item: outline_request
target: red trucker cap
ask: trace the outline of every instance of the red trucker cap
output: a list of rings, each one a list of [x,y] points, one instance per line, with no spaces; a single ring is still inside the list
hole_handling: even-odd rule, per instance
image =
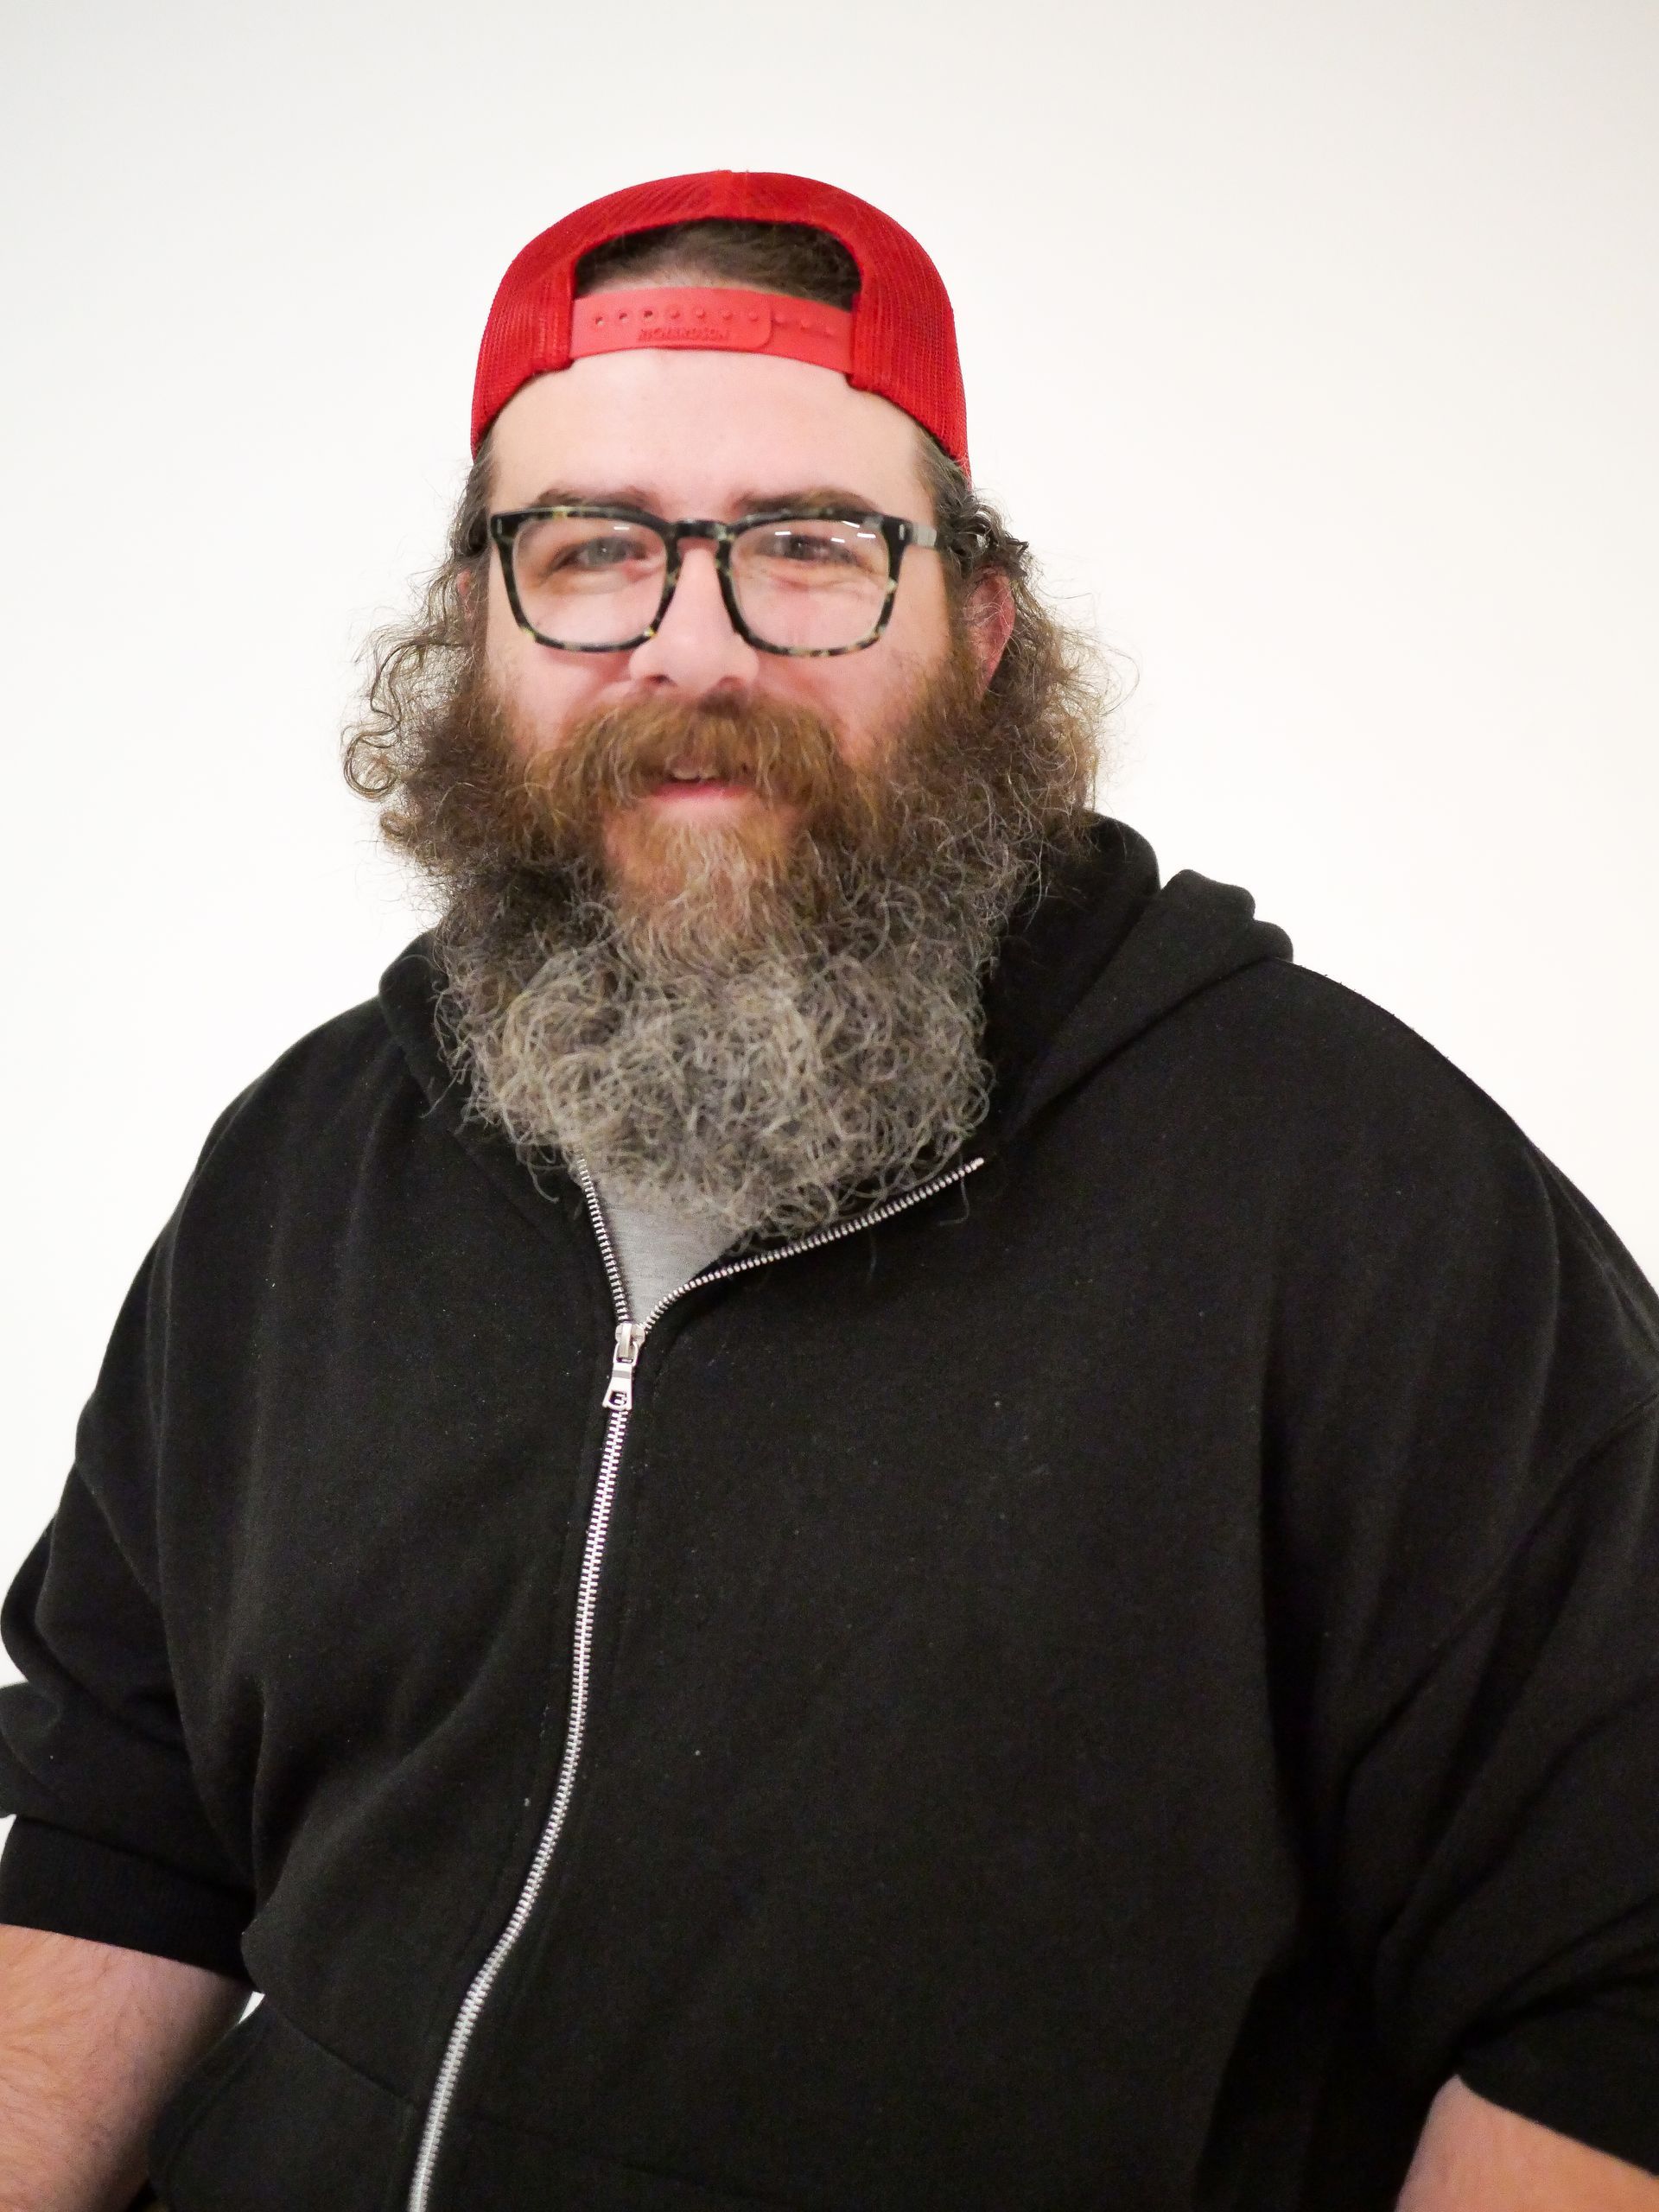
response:
[[[721,170],[655,181],[606,195],[567,215],[531,241],[512,262],[496,292],[481,343],[472,405],[472,450],[509,398],[531,378],[563,369],[583,354],[636,346],[766,352],[842,369],[853,386],[886,397],[928,429],[965,470],[968,466],[965,408],[951,306],[939,274],[918,241],[872,204],[832,186],[786,174]],[[849,250],[860,270],[860,289],[851,312],[741,288],[680,287],[608,292],[574,300],[575,264],[593,248],[637,231],[715,218],[809,224],[830,233]]]

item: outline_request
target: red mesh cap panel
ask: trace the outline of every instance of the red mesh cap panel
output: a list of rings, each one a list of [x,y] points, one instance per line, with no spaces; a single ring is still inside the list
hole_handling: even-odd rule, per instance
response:
[[[686,221],[718,218],[810,224],[829,232],[848,247],[860,270],[861,289],[854,311],[850,384],[887,397],[926,428],[965,469],[968,465],[965,410],[952,311],[945,288],[928,255],[911,235],[873,205],[828,184],[779,173],[718,171],[656,181],[605,196],[569,214],[533,239],[512,262],[496,293],[480,351],[472,415],[473,451],[501,407],[528,379],[570,365],[575,264],[591,249],[632,232]]]

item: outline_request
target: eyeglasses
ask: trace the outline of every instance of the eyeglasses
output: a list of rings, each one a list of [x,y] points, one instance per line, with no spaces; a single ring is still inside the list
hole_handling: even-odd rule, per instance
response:
[[[516,621],[541,643],[569,652],[614,652],[641,645],[659,628],[680,579],[682,544],[691,538],[711,542],[725,608],[737,632],[758,651],[798,657],[831,656],[861,650],[879,639],[891,616],[904,550],[938,546],[934,528],[880,513],[777,511],[746,515],[729,524],[705,518],[674,522],[624,505],[582,503],[525,508],[490,516],[490,536],[499,550],[507,593]]]

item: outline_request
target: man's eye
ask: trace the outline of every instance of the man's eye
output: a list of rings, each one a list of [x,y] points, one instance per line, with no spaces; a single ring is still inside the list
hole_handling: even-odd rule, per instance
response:
[[[773,533],[765,549],[769,556],[800,563],[837,564],[857,562],[858,555],[852,545],[831,534],[823,532],[779,531]]]
[[[607,536],[564,548],[553,563],[555,568],[590,571],[624,565],[652,557],[643,540],[622,536]]]

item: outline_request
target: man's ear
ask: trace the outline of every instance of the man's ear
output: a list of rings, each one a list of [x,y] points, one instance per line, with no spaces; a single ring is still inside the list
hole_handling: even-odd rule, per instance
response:
[[[1008,578],[999,569],[986,569],[971,586],[963,609],[970,647],[980,664],[982,683],[988,686],[995,675],[1016,621],[1016,612]]]

